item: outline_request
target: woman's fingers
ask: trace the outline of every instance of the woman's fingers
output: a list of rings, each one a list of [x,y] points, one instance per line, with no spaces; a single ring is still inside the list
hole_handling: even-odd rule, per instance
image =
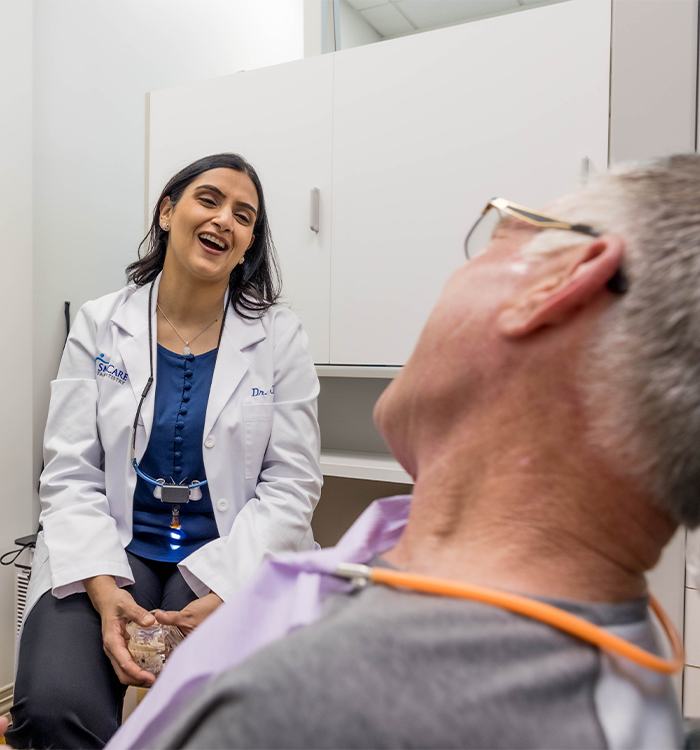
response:
[[[125,599],[120,602],[119,609],[120,615],[127,621],[132,621],[143,627],[148,627],[156,624],[156,619],[152,613],[137,604],[129,594]]]
[[[123,639],[119,639],[107,637],[104,643],[104,649],[111,662],[117,676],[122,684],[141,686],[149,686],[153,684],[155,680],[154,675],[138,666],[127,649]]]
[[[111,662],[116,674],[122,684],[141,686],[150,686],[155,680],[154,675],[138,666],[129,652],[127,647],[123,620],[115,618],[103,623],[103,644],[104,650]]]
[[[154,675],[138,666],[127,648],[128,635],[126,631],[126,623],[134,622],[141,626],[146,627],[156,624],[156,619],[149,611],[138,605],[129,592],[115,586],[103,585],[98,590],[93,584],[94,603],[101,616],[102,624],[103,647],[121,683],[126,685],[151,686],[155,680]]]
[[[184,635],[188,635],[193,630],[217,608],[222,604],[222,599],[211,591],[210,593],[192,601],[180,611],[170,611],[156,610],[154,613],[159,623],[170,625],[175,625],[180,628]]]
[[[157,609],[153,613],[157,621],[162,624],[179,626],[182,622],[183,616],[181,611],[168,611]]]
[[[173,611],[155,610],[154,613],[158,622],[164,625],[170,625],[178,627],[184,636],[190,635],[195,626],[192,620],[192,616],[187,607],[180,611]]]

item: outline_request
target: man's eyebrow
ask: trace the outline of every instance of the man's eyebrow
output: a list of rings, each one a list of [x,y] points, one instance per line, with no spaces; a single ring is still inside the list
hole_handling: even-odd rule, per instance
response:
[[[224,192],[219,188],[213,185],[207,184],[199,185],[194,190],[205,190],[213,192],[222,198],[226,197]],[[252,212],[257,215],[257,211],[255,207],[245,202],[238,202],[241,207],[248,209]]]

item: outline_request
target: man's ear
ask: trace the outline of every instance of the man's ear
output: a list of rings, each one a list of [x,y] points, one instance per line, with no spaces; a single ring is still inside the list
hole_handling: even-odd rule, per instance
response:
[[[607,283],[620,266],[624,251],[624,240],[618,235],[603,235],[587,243],[563,250],[550,256],[542,256],[542,264],[537,266],[537,278],[534,283],[518,293],[501,311],[498,317],[499,330],[505,336],[515,338],[528,335],[542,327],[558,324],[582,308],[599,293],[605,290]]]

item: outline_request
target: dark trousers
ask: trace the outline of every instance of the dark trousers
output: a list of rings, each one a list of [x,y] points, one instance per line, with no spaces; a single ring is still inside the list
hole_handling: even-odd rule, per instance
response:
[[[120,726],[125,688],[118,680],[110,662],[102,649],[101,621],[86,593],[78,593],[59,600],[47,591],[28,614],[22,631],[12,713],[12,727],[7,733],[7,743],[17,748],[102,748]],[[136,583],[127,588],[138,604],[148,610],[156,609],[179,610],[196,598],[174,564],[146,560],[127,553]]]

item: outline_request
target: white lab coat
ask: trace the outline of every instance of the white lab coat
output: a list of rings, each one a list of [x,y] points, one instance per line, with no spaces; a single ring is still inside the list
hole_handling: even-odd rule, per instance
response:
[[[319,436],[316,407],[319,386],[303,330],[295,314],[275,304],[258,319],[247,320],[228,309],[206,412],[202,451],[219,536],[184,559],[179,567],[187,582],[199,597],[212,590],[225,600],[250,578],[265,557],[280,551],[307,549],[314,545],[309,522],[320,493]],[[85,304],[76,316],[52,390],[44,444],[45,465],[40,489],[42,533],[38,535],[26,611],[50,588],[58,599],[84,590],[83,579],[100,574],[113,575],[121,587],[134,581],[125,550],[132,537],[132,509],[136,476],[129,460],[131,428],[139,399],[149,375],[148,340],[148,285],[136,289],[133,285]],[[139,460],[146,448],[152,425],[156,387],[154,383],[143,404],[136,436],[136,455]],[[156,318],[153,314],[153,361],[156,368]]]

